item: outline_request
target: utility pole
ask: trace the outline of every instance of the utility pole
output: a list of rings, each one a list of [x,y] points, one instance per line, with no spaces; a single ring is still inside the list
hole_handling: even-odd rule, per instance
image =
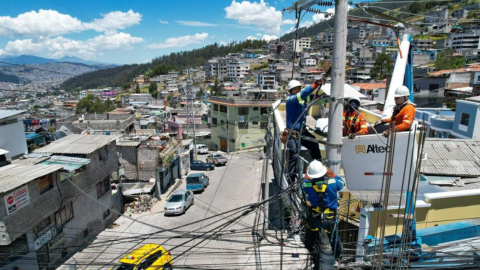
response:
[[[343,104],[345,77],[346,52],[347,34],[347,22],[348,0],[335,0],[334,36],[333,53],[331,78],[332,76],[331,96],[336,100],[330,103],[329,124],[329,129],[327,139],[327,164],[332,171],[336,174],[339,174],[341,162],[342,130]]]
[[[187,69],[187,84],[186,88],[187,102],[187,121],[188,125],[187,134],[187,138],[193,137],[194,149],[195,155],[195,159],[197,159],[196,147],[195,120],[194,100],[192,91],[191,87],[191,83],[189,69]]]

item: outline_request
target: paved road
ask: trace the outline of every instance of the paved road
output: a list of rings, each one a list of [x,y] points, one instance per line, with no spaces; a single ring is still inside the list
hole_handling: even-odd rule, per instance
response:
[[[247,215],[240,220],[222,230],[220,236],[213,240],[201,238],[192,241],[192,237],[208,231],[215,232],[214,228],[226,223],[233,218],[225,215],[191,225],[191,223],[222,212],[256,202],[259,195],[262,170],[262,161],[258,161],[257,154],[244,154],[228,155],[230,160],[227,166],[216,167],[214,171],[205,172],[210,178],[210,186],[202,193],[195,194],[195,204],[187,210],[186,214],[179,216],[165,217],[162,212],[165,200],[158,202],[151,213],[132,215],[137,220],[157,227],[157,228],[121,217],[115,222],[119,227],[112,229],[108,229],[101,233],[91,245],[75,255],[65,264],[58,269],[68,269],[68,264],[77,263],[80,269],[107,269],[129,251],[146,243],[156,243],[161,244],[172,253],[175,269],[199,268],[204,269],[243,269],[252,269],[255,265],[255,259],[253,255],[251,229],[254,222],[254,214]],[[199,155],[199,160],[204,160],[207,155]],[[182,183],[179,188],[184,189],[186,184]],[[160,233],[155,233],[162,229],[158,227],[166,229]],[[173,229],[183,225],[187,225],[181,228]],[[241,212],[232,216],[238,217]],[[195,247],[189,251],[193,244]]]

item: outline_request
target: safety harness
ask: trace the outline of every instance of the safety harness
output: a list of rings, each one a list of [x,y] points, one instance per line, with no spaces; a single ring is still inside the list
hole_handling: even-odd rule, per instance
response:
[[[347,128],[347,135],[353,133],[355,133],[355,125],[357,121],[359,114],[359,112],[357,111],[354,117],[347,117],[347,121],[348,120],[352,119],[352,122],[350,124],[350,129]],[[345,121],[345,117],[343,120]]]

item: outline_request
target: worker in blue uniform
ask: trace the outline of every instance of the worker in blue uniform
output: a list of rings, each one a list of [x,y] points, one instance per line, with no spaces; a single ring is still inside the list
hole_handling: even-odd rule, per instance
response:
[[[338,235],[337,220],[338,198],[338,192],[342,190],[346,183],[341,178],[337,176],[328,168],[323,165],[320,161],[314,160],[309,165],[307,173],[302,182],[302,190],[303,188],[306,203],[313,217],[313,221],[310,230],[315,231],[321,228],[327,233],[335,258],[338,259],[343,250],[341,242]],[[308,250],[314,241],[314,240],[306,239],[306,246]],[[312,233],[307,233],[307,237],[311,237]]]
[[[301,83],[296,80],[291,80],[288,85],[289,96],[287,97],[286,106],[286,128],[283,134],[285,134],[291,130],[291,134],[286,143],[289,152],[288,169],[291,181],[295,182],[297,178],[296,169],[298,158],[298,148],[302,146],[307,148],[312,159],[321,160],[321,155],[318,143],[302,139],[304,137],[316,138],[308,132],[305,128],[301,131],[301,127],[305,124],[307,112],[303,113],[307,107],[307,103],[314,98],[313,92],[324,83],[324,79],[315,81],[312,85],[301,90]]]

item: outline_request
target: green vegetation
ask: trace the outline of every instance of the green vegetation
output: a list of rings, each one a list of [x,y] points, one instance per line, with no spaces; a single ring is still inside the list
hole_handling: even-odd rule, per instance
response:
[[[10,75],[2,72],[0,72],[0,82],[18,83],[22,80],[22,79],[14,75]]]
[[[77,104],[76,110],[76,114],[89,113],[102,113],[114,110],[116,108],[112,100],[108,99],[104,102],[99,98],[91,94],[88,94],[85,98],[81,99]]]
[[[220,96],[224,93],[222,93],[222,88],[219,84],[217,79],[216,78],[213,86],[211,89],[210,93],[214,96]]]
[[[414,37],[414,39],[419,40],[441,40],[448,39],[448,36],[445,34],[439,34],[437,35],[419,35]]]
[[[374,66],[371,70],[371,76],[376,80],[384,79],[393,72],[393,60],[386,54],[379,54],[375,62]]]
[[[457,56],[451,55],[456,51],[453,49],[445,49],[447,50],[439,51],[437,55],[434,63],[435,67],[437,70],[448,69],[454,69],[462,67],[465,65],[465,60],[463,56]]]
[[[182,70],[186,67],[194,67],[202,65],[208,60],[213,57],[224,56],[230,53],[238,53],[245,49],[262,49],[266,47],[267,42],[263,40],[246,40],[241,42],[233,42],[225,46],[217,44],[208,45],[202,48],[189,51],[184,51],[156,58],[149,63],[141,64],[126,65],[118,67],[105,69],[83,74],[66,80],[61,86],[62,89],[72,90],[79,89],[99,88],[108,86],[119,87],[123,87],[137,76],[143,74],[154,76],[168,73],[169,69],[178,71]]]

